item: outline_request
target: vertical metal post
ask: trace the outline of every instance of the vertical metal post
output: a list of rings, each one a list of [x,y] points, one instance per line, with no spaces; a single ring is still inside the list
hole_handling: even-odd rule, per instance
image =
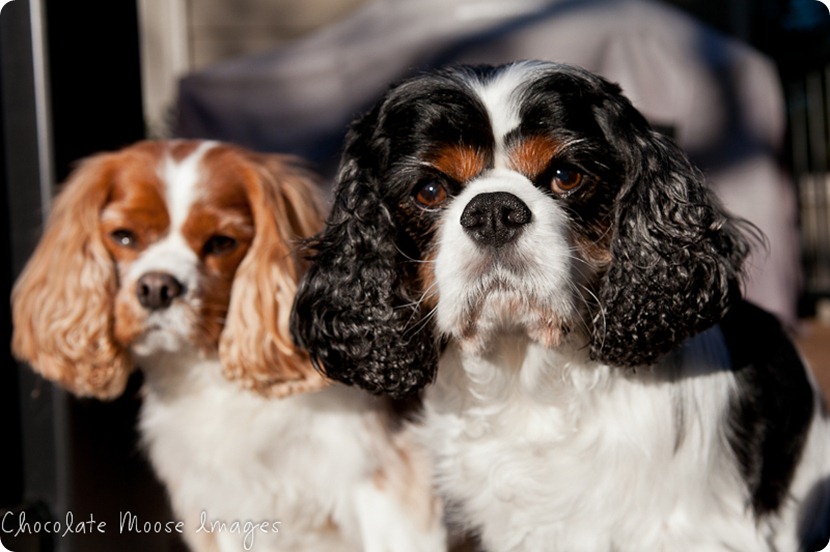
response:
[[[19,274],[38,239],[51,198],[54,183],[47,53],[43,0],[15,0],[4,7],[0,21],[0,80],[2,84],[2,129],[4,137],[5,182],[12,276]],[[18,375],[20,395],[20,422],[22,426],[21,453],[24,467],[23,509],[35,504],[45,505],[52,514],[65,511],[69,503],[69,475],[71,471],[67,439],[68,400],[65,394],[44,382],[25,367],[19,366]],[[62,541],[60,550],[71,550],[71,541]]]

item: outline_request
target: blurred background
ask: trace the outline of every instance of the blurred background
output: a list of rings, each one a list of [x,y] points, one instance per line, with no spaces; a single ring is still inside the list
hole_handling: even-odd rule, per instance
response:
[[[778,315],[798,339],[826,391],[830,385],[830,13],[818,0],[177,0],[12,0],[0,11],[0,168],[3,258],[0,291],[8,298],[12,283],[37,241],[48,203],[77,160],[99,151],[116,149],[143,138],[190,137],[230,140],[261,151],[286,151],[304,156],[325,176],[331,178],[347,122],[371,105],[391,82],[426,67],[462,61],[496,63],[532,57],[579,63],[616,81],[656,127],[674,136],[711,178],[713,186],[729,208],[756,223],[768,235],[769,251],[756,254],[747,288],[751,297]],[[164,534],[118,535],[118,513],[128,511],[149,521],[171,519],[164,495],[137,448],[134,424],[140,381],[136,379],[123,399],[106,404],[69,398],[11,359],[8,302],[3,300],[0,342],[0,515],[9,512],[0,537],[12,551],[183,550],[176,537]],[[106,535],[7,535],[23,511],[28,521],[62,519],[69,510],[79,519],[107,521]]]

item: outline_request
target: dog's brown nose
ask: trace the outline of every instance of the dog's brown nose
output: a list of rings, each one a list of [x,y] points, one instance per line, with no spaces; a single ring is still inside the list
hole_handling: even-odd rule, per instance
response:
[[[478,194],[470,201],[462,212],[460,223],[467,233],[480,244],[498,248],[515,239],[521,232],[525,225],[531,222],[532,214],[530,210],[524,202],[516,196],[507,192],[493,192]]]
[[[182,284],[174,277],[168,273],[160,272],[148,272],[139,278],[136,288],[136,293],[139,303],[145,308],[149,310],[160,310],[168,308],[175,299],[183,294],[184,288]]]

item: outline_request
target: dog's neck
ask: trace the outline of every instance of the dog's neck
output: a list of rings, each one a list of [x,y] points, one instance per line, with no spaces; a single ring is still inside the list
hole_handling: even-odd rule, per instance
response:
[[[557,390],[570,392],[575,387],[596,386],[598,376],[607,371],[603,366],[589,359],[587,347],[581,346],[579,338],[569,339],[554,348],[549,348],[531,339],[522,332],[501,333],[489,340],[485,348],[473,350],[458,342],[451,342],[442,356],[439,372],[439,384],[442,377],[463,378],[463,381],[452,381],[453,386],[465,388],[474,396],[484,401],[496,399],[495,395],[505,397],[518,394],[545,404],[551,404],[551,396],[557,394]],[[451,373],[460,370],[459,374]]]
[[[623,400],[630,394],[648,393],[650,389],[683,381],[688,392],[678,394],[676,408],[683,409],[697,400],[698,380],[729,371],[729,356],[720,330],[715,328],[690,339],[653,366],[644,366],[634,370],[609,366],[590,359],[588,349],[578,336],[564,341],[558,347],[549,348],[520,334],[502,334],[491,340],[486,349],[481,352],[468,350],[459,342],[451,342],[442,355],[436,383],[428,390],[427,399],[435,405],[441,405],[481,420],[489,417],[495,424],[498,418],[510,412],[516,414],[534,412],[547,418],[550,429],[558,424],[563,435],[577,426],[584,415],[596,415],[596,405],[607,400]]]
[[[207,353],[194,347],[184,346],[175,351],[161,350],[150,352],[133,350],[133,359],[136,367],[144,373],[146,392],[153,393],[161,397],[166,396],[174,398],[200,392],[200,390],[231,385],[222,375],[222,368],[218,353]]]

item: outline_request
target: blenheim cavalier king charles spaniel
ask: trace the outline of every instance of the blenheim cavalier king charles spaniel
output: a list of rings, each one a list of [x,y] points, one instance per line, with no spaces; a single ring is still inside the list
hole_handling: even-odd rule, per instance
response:
[[[449,68],[414,77],[391,88],[382,100],[350,128],[327,227],[309,243],[312,265],[300,286],[292,319],[292,333],[326,375],[377,393],[404,396],[426,387],[419,433],[434,459],[435,480],[455,521],[476,533],[488,551],[634,552],[780,552],[813,551],[826,544],[830,519],[830,428],[813,380],[775,319],[740,299],[740,280],[750,241],[744,235],[751,227],[728,216],[677,145],[653,130],[615,85],[578,68],[545,62],[519,62],[511,65]]]
[[[109,399],[121,394],[133,368],[142,369],[145,379],[139,429],[152,465],[169,492],[175,514],[185,523],[185,538],[193,551],[240,551],[244,543],[240,532],[198,531],[203,516],[224,522],[270,522],[267,531],[256,530],[254,550],[319,551],[435,552],[445,546],[441,507],[432,497],[427,467],[381,402],[358,390],[327,382],[292,343],[287,327],[298,279],[305,266],[292,245],[320,229],[323,218],[313,179],[293,158],[268,156],[213,142],[143,142],[88,159],[74,172],[53,207],[44,236],[13,290],[14,352],[45,376],[78,395]]]

